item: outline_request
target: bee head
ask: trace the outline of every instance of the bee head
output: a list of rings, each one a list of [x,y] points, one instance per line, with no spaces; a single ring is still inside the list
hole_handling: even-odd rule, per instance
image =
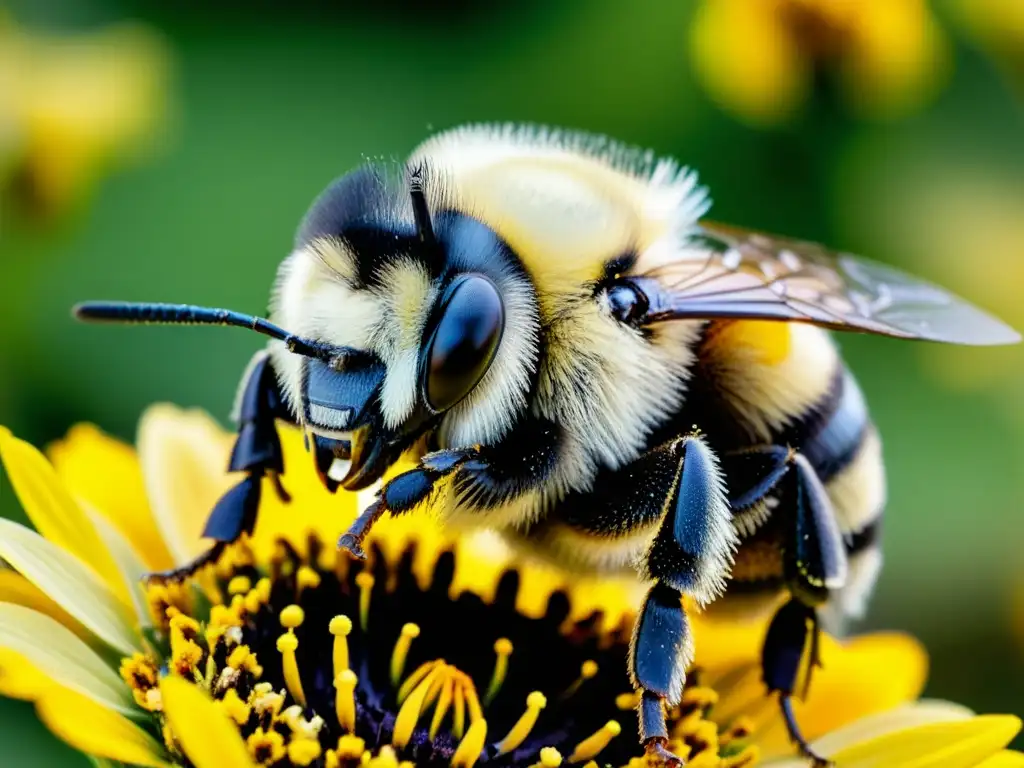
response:
[[[300,227],[293,252],[281,266],[272,303],[272,320],[339,354],[314,357],[290,354],[285,344],[272,344],[271,353],[292,407],[309,430],[336,445],[335,455],[351,455],[330,477],[349,489],[359,489],[375,481],[403,452],[426,432],[441,430],[478,443],[500,436],[525,406],[539,346],[536,299],[532,284],[514,254],[492,229],[471,216],[448,205],[443,185],[419,166],[397,180],[373,168],[362,168],[333,183],[314,203]]]

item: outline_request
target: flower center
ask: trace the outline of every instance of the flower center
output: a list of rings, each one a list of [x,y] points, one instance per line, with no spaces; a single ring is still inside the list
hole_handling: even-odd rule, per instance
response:
[[[435,557],[426,587],[412,571],[414,552],[408,551],[395,563],[376,550],[367,567],[310,540],[305,554],[282,542],[271,562],[258,567],[246,545],[231,547],[214,567],[186,587],[152,585],[148,594],[162,626],[154,638],[158,653],[126,659],[121,669],[140,706],[162,719],[156,681],[160,667],[204,686],[237,725],[256,763],[274,768],[352,766],[371,760],[397,768],[399,760],[425,766],[524,765],[625,764],[642,754],[636,739],[636,699],[626,676],[627,626],[613,632],[597,632],[598,617],[570,623],[566,594],[552,594],[545,617],[529,619],[514,609],[519,580],[515,571],[506,571],[489,602],[471,593],[449,594],[455,554],[447,551]],[[721,766],[753,765],[756,750],[742,747],[743,727],[722,731],[704,717],[715,694],[695,687],[671,714],[674,747],[682,757],[725,756]],[[164,729],[167,746],[183,766],[188,764],[170,730]]]

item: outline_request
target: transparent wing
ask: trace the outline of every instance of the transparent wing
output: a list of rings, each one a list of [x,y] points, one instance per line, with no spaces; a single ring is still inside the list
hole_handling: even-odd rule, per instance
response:
[[[658,295],[651,297],[650,321],[684,318],[732,318],[773,319],[811,323],[835,329],[866,332],[898,337],[970,345],[993,345],[1019,342],[1020,335],[999,320],[942,289],[894,269],[847,254],[835,254],[816,244],[776,237],[719,224],[703,222],[693,246],[677,254],[655,254],[640,259],[633,273]]]

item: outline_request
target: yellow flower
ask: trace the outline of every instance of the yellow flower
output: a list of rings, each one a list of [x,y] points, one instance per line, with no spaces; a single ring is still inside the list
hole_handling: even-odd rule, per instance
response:
[[[212,768],[452,765],[646,765],[636,741],[635,696],[626,677],[625,656],[639,590],[632,582],[580,580],[516,558],[488,533],[452,540],[426,515],[385,520],[367,538],[367,565],[338,554],[332,542],[360,508],[354,495],[331,496],[320,486],[297,429],[282,430],[290,506],[267,494],[257,530],[184,585],[142,585],[144,571],[180,564],[199,551],[202,517],[231,481],[224,473],[230,438],[202,414],[158,405],[142,418],[137,453],[90,426],[77,427],[45,456],[0,428],[0,454],[15,492],[39,532],[0,520],[0,556],[10,569],[0,571],[0,693],[33,701],[40,717],[54,733],[87,755],[131,765]],[[816,749],[843,766],[1022,766],[1024,755],[1001,751],[1021,726],[1016,717],[976,716],[954,704],[915,701],[925,680],[926,657],[916,641],[898,634],[872,634],[844,642],[824,638],[822,668],[798,714]],[[694,623],[700,651],[681,704],[669,712],[671,747],[694,767],[793,766],[783,725],[759,678],[757,654],[765,624],[715,624],[698,616]]]
[[[115,26],[98,32],[65,37],[45,36],[23,30],[0,15],[0,206],[14,208],[14,213],[37,217],[54,215],[78,203],[91,189],[98,176],[114,164],[139,154],[153,143],[154,134],[166,111],[168,54],[162,41],[147,29],[132,25]]]
[[[690,31],[690,46],[695,72],[715,101],[750,124],[777,124],[792,118],[811,97],[819,84],[835,85],[852,108],[864,116],[887,117],[902,115],[927,101],[944,82],[949,58],[945,39],[925,0],[702,0]]]

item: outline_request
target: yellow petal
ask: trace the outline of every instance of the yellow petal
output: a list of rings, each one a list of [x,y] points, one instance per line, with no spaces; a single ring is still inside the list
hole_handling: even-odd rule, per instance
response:
[[[152,621],[146,598],[143,592],[142,585],[148,570],[135,551],[115,526],[90,507],[86,507],[87,512],[105,546],[111,554],[121,574],[134,610],[135,623],[139,625],[148,625]]]
[[[969,709],[959,704],[944,701],[926,700],[909,704],[865,717],[833,731],[814,741],[812,746],[819,754],[830,755],[850,746],[891,733],[929,724],[969,720],[975,714]]]
[[[206,414],[197,410],[182,410],[169,405],[156,405],[149,408],[140,421],[137,443],[142,470],[148,495],[156,523],[176,564],[184,563],[206,549],[200,537],[208,515],[221,495],[238,480],[226,472],[231,444],[230,437]]]
[[[68,689],[55,686],[46,690],[36,701],[36,710],[42,722],[58,737],[74,748],[86,754],[133,765],[160,768],[169,764],[162,759],[163,749],[151,736],[122,715],[104,707],[89,698]]]
[[[1008,750],[1004,750],[978,764],[977,768],[1020,768],[1024,767],[1024,753]]]
[[[21,655],[29,661],[38,672],[54,682],[80,693],[105,706],[127,712],[132,711],[132,702],[128,689],[114,670],[98,655],[69,630],[52,619],[22,606],[0,603],[0,647]]]
[[[916,699],[922,691],[927,676],[927,655],[920,643],[909,636],[897,633],[875,633],[862,636],[840,643],[828,636],[822,636],[821,652],[823,667],[814,670],[808,699],[794,702],[796,717],[806,737],[812,740],[867,715],[891,709]],[[766,757],[791,753],[791,745],[782,719],[772,701],[771,716],[758,732],[758,743]]]
[[[127,593],[116,566],[87,517],[68,492],[47,460],[35,447],[5,431],[0,431],[0,455],[14,489],[26,513],[37,530],[48,539],[93,568],[120,598],[127,599]]]
[[[235,724],[209,697],[194,685],[179,677],[172,676],[161,679],[160,686],[164,710],[174,734],[186,755],[197,768],[254,768],[254,764]]]
[[[16,571],[5,568],[0,568],[0,602],[20,605],[49,616],[70,629],[79,637],[88,642],[91,638],[91,634],[76,620],[41,590]]]
[[[35,699],[44,688],[53,684],[46,676],[41,673],[21,654],[9,649],[0,647],[0,695],[11,698],[31,701]]]
[[[831,756],[838,768],[880,768],[890,766],[905,768],[973,768],[981,762],[999,752],[1020,731],[1021,723],[1019,718],[1007,715],[983,715],[965,721],[924,725],[890,734],[850,747]]]
[[[139,639],[134,629],[130,610],[95,573],[71,555],[31,530],[9,520],[0,519],[0,556],[26,578],[101,640],[125,655],[129,655],[138,649]]]
[[[146,495],[141,468],[135,451],[128,445],[107,435],[91,424],[80,424],[71,428],[65,438],[50,445],[47,452],[55,470],[74,496],[92,506],[117,528],[143,560],[149,571],[172,568],[172,560],[155,521]]]
[[[784,27],[773,4],[746,0],[708,0],[699,6],[691,26],[691,48],[694,73],[702,80],[711,97],[743,119],[756,124],[777,123],[791,116],[806,98],[810,87],[810,67]]]

